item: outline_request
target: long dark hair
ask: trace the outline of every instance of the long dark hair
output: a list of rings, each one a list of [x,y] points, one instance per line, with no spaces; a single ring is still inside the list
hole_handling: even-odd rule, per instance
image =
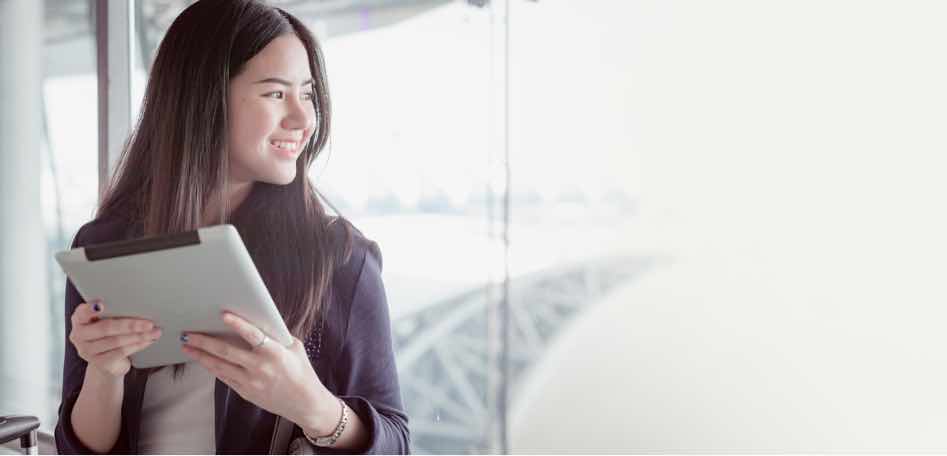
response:
[[[333,268],[345,260],[351,251],[351,228],[344,220],[329,218],[306,172],[327,143],[330,129],[331,109],[322,50],[311,32],[297,19],[283,10],[252,0],[199,0],[183,11],[170,26],[154,60],[137,124],[127,142],[96,217],[119,216],[142,223],[144,236],[182,232],[200,228],[205,211],[214,201],[221,210],[217,222],[235,225],[292,334],[303,341],[311,334],[329,293]],[[229,174],[227,139],[229,124],[227,103],[230,79],[240,74],[246,63],[276,37],[293,33],[306,48],[313,81],[316,130],[298,159],[295,180],[286,186],[256,182],[244,202],[227,217],[225,191]],[[336,219],[342,226],[340,231],[329,227]],[[332,232],[344,234],[330,238]]]

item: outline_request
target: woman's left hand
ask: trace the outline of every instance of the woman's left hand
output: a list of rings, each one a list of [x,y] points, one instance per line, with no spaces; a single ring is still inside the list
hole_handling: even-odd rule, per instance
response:
[[[286,347],[267,337],[262,346],[258,345],[265,337],[262,331],[237,315],[225,311],[222,320],[249,343],[252,349],[236,346],[221,339],[197,333],[186,333],[187,339],[182,346],[184,353],[199,363],[246,400],[270,412],[284,417],[302,426],[316,426],[320,416],[337,414],[338,401],[324,386],[313,369],[302,342],[294,336],[292,346]]]

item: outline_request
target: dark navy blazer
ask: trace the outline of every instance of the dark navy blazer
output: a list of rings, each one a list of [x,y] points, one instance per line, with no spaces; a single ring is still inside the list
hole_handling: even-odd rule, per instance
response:
[[[370,443],[363,453],[401,454],[409,452],[409,433],[399,385],[393,349],[388,306],[380,274],[382,263],[377,245],[354,230],[354,234],[353,251],[349,261],[334,271],[331,297],[325,311],[321,350],[315,350],[314,337],[307,338],[306,349],[318,377],[332,393],[344,400],[366,426],[370,437]],[[275,420],[274,415],[246,401],[218,379],[215,388],[215,433],[217,454],[260,454],[268,451]],[[65,326],[66,340],[63,375],[62,401],[59,410],[59,421],[55,430],[55,439],[59,453],[81,454],[92,453],[74,434],[71,415],[82,385],[87,364],[67,339],[72,327],[70,318],[75,308],[84,301],[71,282],[67,281],[65,304]],[[147,378],[143,371],[132,368],[124,379],[124,394],[120,435],[110,453],[137,453],[142,404]],[[77,232],[72,248],[141,236],[140,224],[132,224],[122,218],[91,221]],[[321,453],[340,453],[344,452],[320,448]]]

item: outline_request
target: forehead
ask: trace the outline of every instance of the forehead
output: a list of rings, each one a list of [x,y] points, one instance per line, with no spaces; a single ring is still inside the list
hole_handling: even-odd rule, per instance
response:
[[[246,63],[243,75],[252,78],[257,77],[261,78],[270,77],[290,78],[296,82],[301,82],[311,78],[308,56],[305,46],[294,34],[286,34],[274,39]]]

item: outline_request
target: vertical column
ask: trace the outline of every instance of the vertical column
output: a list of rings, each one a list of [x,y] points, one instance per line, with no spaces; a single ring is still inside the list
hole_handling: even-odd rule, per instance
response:
[[[46,275],[49,258],[40,200],[42,86],[43,2],[38,0],[0,0],[0,405],[2,413],[27,413],[42,416],[49,407],[49,341],[50,321]]]
[[[491,271],[487,297],[487,351],[488,355],[487,378],[487,408],[489,415],[485,425],[487,451],[492,453],[507,454],[511,451],[508,435],[508,397],[510,377],[509,362],[510,281],[509,272],[510,175],[509,140],[509,0],[491,0],[490,5],[491,11],[491,124],[491,140],[488,155],[489,164],[488,189],[488,227],[491,243],[496,249],[491,264],[496,265],[498,274]]]
[[[131,129],[132,109],[132,74],[134,34],[134,11],[131,0],[96,0],[96,47],[99,100],[99,193],[101,197]]]

